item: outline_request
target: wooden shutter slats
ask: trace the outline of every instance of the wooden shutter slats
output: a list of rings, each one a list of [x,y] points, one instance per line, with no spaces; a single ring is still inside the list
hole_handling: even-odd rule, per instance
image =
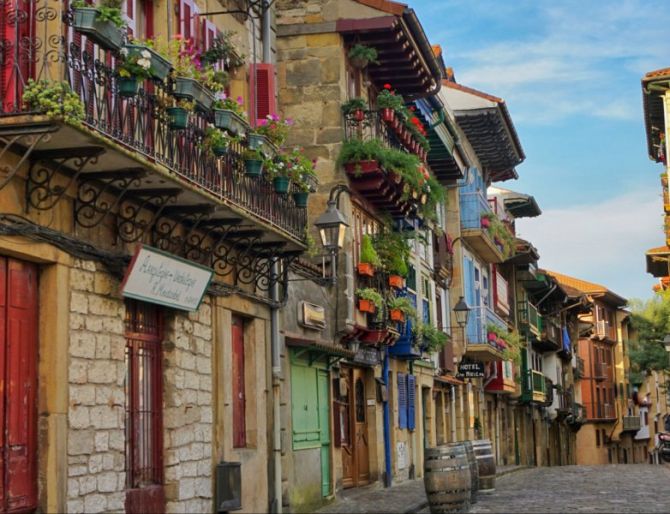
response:
[[[407,382],[405,374],[399,372],[397,374],[398,408],[398,429],[407,429]]]
[[[416,392],[415,384],[416,378],[414,375],[407,375],[407,428],[412,432],[415,428],[415,414]]]

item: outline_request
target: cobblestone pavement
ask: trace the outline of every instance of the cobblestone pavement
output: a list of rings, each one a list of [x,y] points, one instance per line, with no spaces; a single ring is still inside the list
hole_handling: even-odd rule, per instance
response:
[[[469,510],[473,514],[506,513],[555,513],[572,512],[595,513],[670,513],[670,467],[646,465],[611,465],[607,466],[575,466],[531,468],[503,468],[498,470],[495,493],[479,495],[479,501]],[[319,513],[343,513],[348,514],[371,513],[410,513],[429,514],[422,480],[413,480],[385,489],[379,484],[371,486],[343,491],[335,502],[317,511]]]
[[[496,492],[479,496],[479,501],[471,508],[470,513],[550,513],[573,512],[596,513],[660,513],[670,512],[670,468],[666,466],[638,465],[611,465],[590,467],[584,466],[546,467],[526,469],[496,479]]]

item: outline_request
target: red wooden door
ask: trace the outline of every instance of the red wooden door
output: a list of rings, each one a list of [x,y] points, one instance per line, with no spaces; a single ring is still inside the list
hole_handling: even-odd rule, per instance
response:
[[[1,512],[33,511],[37,505],[37,477],[36,457],[37,453],[36,424],[37,354],[37,270],[34,265],[0,257],[0,490]]]
[[[128,301],[126,305],[126,364],[127,368],[126,387],[126,469],[127,486],[125,509],[127,513],[160,513],[165,511],[165,498],[163,482],[162,393],[162,358],[161,347],[163,322],[161,312],[157,306],[137,301]]]
[[[232,357],[233,371],[232,378],[233,382],[232,386],[233,400],[233,447],[246,447],[246,428],[245,423],[246,413],[245,406],[246,400],[245,396],[244,349],[244,322],[239,316],[232,316]]]

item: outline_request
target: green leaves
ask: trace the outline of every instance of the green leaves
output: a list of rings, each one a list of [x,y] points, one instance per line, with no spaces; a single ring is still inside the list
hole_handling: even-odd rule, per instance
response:
[[[37,81],[30,79],[27,84],[23,96],[24,102],[32,109],[42,112],[48,116],[64,120],[64,121],[77,124],[85,117],[85,111],[83,103],[77,94],[71,90],[69,85],[65,82],[54,82],[45,80]]]

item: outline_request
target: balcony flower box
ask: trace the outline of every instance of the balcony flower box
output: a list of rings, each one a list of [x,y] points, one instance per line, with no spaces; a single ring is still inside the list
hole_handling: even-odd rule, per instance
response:
[[[150,73],[153,78],[161,81],[165,81],[172,67],[172,64],[156,51],[148,46],[136,44],[128,44],[123,47],[128,50],[128,57],[130,58],[142,53],[140,52],[148,51],[151,55],[150,59],[151,63]]]
[[[402,310],[400,309],[389,309],[389,314],[391,321],[399,322],[401,323],[405,321],[405,316]]]
[[[188,123],[188,111],[181,107],[168,107],[166,111],[170,119],[169,124],[170,129],[175,130],[181,130],[186,128]]]
[[[400,289],[402,289],[404,285],[404,280],[402,276],[398,275],[390,275],[388,281],[389,279],[389,286],[393,288]]]
[[[293,193],[293,197],[296,207],[305,208],[307,207],[308,198],[309,196],[309,192],[305,191],[298,191]]]
[[[358,176],[363,174],[372,173],[376,173],[380,169],[378,161],[374,160],[363,161],[349,162],[344,164],[345,171],[351,175]]]
[[[136,96],[138,92],[139,86],[139,81],[137,77],[119,77],[117,81],[118,91],[120,96],[126,98]]]
[[[253,150],[260,150],[267,158],[271,158],[275,157],[278,153],[277,147],[272,144],[266,136],[260,134],[254,133],[248,133],[247,140],[249,148]]]
[[[369,263],[364,263],[362,262],[357,265],[357,271],[359,275],[373,277],[374,275],[375,269],[373,265]]]
[[[100,13],[96,8],[88,7],[81,7],[73,10],[73,26],[76,31],[86,35],[92,41],[102,47],[109,50],[119,50],[123,44],[125,31],[110,21],[103,21],[99,20]]]
[[[276,176],[273,180],[273,184],[275,192],[279,194],[287,194],[289,189],[290,183],[290,178],[286,176]]]
[[[207,90],[200,82],[195,79],[183,77],[176,77],[173,92],[173,97],[194,101],[201,109],[206,111],[210,109],[214,101],[214,97],[212,93]]]
[[[263,161],[259,159],[245,159],[245,172],[246,176],[253,177],[260,177],[262,173]]]
[[[358,310],[365,313],[374,314],[376,310],[375,304],[370,300],[360,299],[358,299]]]
[[[244,134],[248,128],[248,125],[244,119],[232,110],[224,109],[214,109],[214,123],[215,127],[224,130],[233,135]]]

